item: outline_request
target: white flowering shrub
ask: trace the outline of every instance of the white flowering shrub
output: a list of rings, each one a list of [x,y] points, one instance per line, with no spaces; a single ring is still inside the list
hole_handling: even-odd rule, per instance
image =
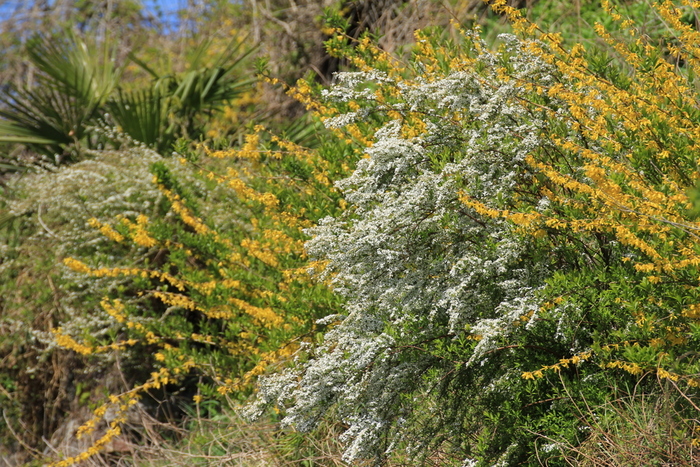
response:
[[[435,79],[404,80],[379,71],[338,74],[337,83],[325,96],[333,102],[363,101],[363,109],[327,121],[328,126],[345,125],[357,117],[390,110],[400,117],[387,119],[374,134],[374,140],[350,177],[337,182],[350,206],[343,216],[324,219],[309,232],[314,238],[306,244],[310,256],[328,263],[318,274],[346,299],[344,314],[325,319],[334,325],[320,346],[294,370],[263,382],[262,397],[293,401],[285,420],[309,430],[332,406],[349,426],[346,435],[350,442],[346,455],[348,461],[383,455],[407,432],[435,431],[435,437],[464,432],[464,425],[484,416],[467,407],[494,407],[508,399],[509,386],[521,376],[516,363],[503,369],[504,359],[513,357],[500,346],[517,341],[517,335],[536,325],[539,291],[552,271],[550,261],[518,234],[506,219],[492,219],[464,203],[465,196],[497,209],[508,209],[532,182],[523,159],[540,145],[543,120],[519,101],[525,90],[514,84],[500,82],[497,64],[506,62],[516,76],[529,81],[552,82],[554,69],[538,58],[522,51],[517,38],[508,36],[508,48],[496,55],[484,51],[476,57],[484,71],[455,71]],[[395,100],[390,106],[376,101],[371,85],[393,89]],[[423,131],[417,132],[404,117],[419,115]],[[412,438],[417,448],[434,441],[422,436]],[[544,197],[537,204],[542,212],[549,207]]]
[[[475,33],[467,33],[462,43],[446,43],[419,32],[416,53],[405,69],[365,40],[343,54],[362,71],[337,74],[335,84],[322,95],[320,108],[340,109],[325,123],[366,141],[364,155],[350,176],[336,182],[349,205],[344,214],[326,218],[307,231],[313,238],[305,245],[315,264],[312,271],[345,299],[342,312],[318,322],[328,327],[320,344],[299,354],[294,367],[262,380],[254,413],[272,402],[286,408],[284,421],[308,432],[329,413],[346,423],[347,462],[371,459],[381,464],[398,450],[415,463],[436,457],[450,465],[565,465],[564,446],[577,446],[591,429],[581,407],[596,407],[636,388],[658,398],[664,392],[662,381],[684,384],[676,402],[696,393],[698,363],[685,360],[698,340],[695,284],[698,261],[691,241],[697,229],[687,192],[695,182],[691,137],[697,129],[696,95],[682,103],[660,84],[660,74],[688,93],[693,79],[659,56],[655,48],[641,41],[628,49],[600,27],[596,32],[621,54],[615,59],[636,71],[633,78],[608,61],[589,56],[580,44],[567,51],[556,36],[541,34],[502,1],[494,6],[510,16],[521,36],[503,35],[499,51],[490,53]],[[676,414],[686,436],[694,432],[694,405],[681,402]],[[688,48],[698,34],[676,22]],[[666,5],[658,11],[665,18],[680,17]],[[688,457],[692,458],[692,443],[684,444]],[[621,24],[635,35],[633,22]],[[340,39],[328,47],[343,47]]]
[[[14,439],[3,424],[9,420],[17,424],[11,428],[25,432],[25,442],[40,445],[42,436],[49,438],[68,410],[75,409],[76,397],[83,403],[92,398],[90,391],[104,382],[99,379],[114,366],[114,355],[87,358],[74,353],[58,351],[52,329],[61,326],[63,333],[78,340],[87,336],[102,340],[112,338],[120,332],[120,327],[99,304],[106,293],[119,293],[126,301],[148,306],[134,291],[129,280],[118,277],[91,277],[74,272],[62,264],[63,258],[72,257],[100,265],[116,265],[127,267],[149,261],[154,253],[147,248],[129,248],[106,237],[96,226],[112,220],[118,215],[133,219],[142,214],[164,217],[163,195],[152,182],[151,166],[155,163],[167,163],[195,191],[202,191],[206,186],[194,177],[192,171],[173,161],[168,162],[152,150],[138,146],[119,150],[96,152],[81,162],[65,167],[38,167],[6,182],[3,214],[13,221],[3,227],[0,272],[3,299],[0,307],[0,384],[4,385],[0,401],[8,415],[0,425],[0,437],[10,445]],[[127,348],[120,354],[122,369],[126,375],[148,369],[148,360]]]
[[[163,196],[152,181],[151,167],[157,162],[164,162],[163,157],[151,150],[139,146],[128,149],[95,153],[92,157],[68,167],[41,169],[9,181],[9,189],[13,194],[6,202],[9,213],[16,216],[28,218],[31,226],[25,226],[22,241],[4,245],[5,257],[2,265],[3,271],[26,268],[25,255],[34,254],[31,249],[41,248],[47,256],[46,261],[55,261],[47,267],[59,268],[62,283],[61,312],[72,319],[98,319],[105,312],[86,313],[85,300],[92,300],[96,306],[103,291],[116,286],[114,278],[93,278],[77,273],[62,265],[62,259],[70,256],[103,265],[131,265],[147,252],[146,248],[137,252],[116,243],[95,226],[110,221],[118,215],[135,219],[139,214],[163,215]],[[205,185],[176,162],[169,163],[194,191],[205,191]],[[93,326],[75,323],[75,330],[94,330]]]

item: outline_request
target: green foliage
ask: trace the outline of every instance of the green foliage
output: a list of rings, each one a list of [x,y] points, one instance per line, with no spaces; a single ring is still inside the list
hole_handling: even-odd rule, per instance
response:
[[[134,210],[118,218],[115,224],[93,219],[91,225],[122,248],[132,249],[135,257],[141,251],[141,261],[111,266],[96,256],[87,261],[73,257],[63,261],[77,275],[86,274],[107,284],[101,309],[113,319],[76,331],[76,321],[70,317],[54,332],[58,345],[83,355],[110,355],[115,352],[148,352],[153,358],[151,374],[120,395],[112,395],[110,400],[126,409],[147,392],[177,386],[192,398],[184,403],[199,406],[211,398],[245,399],[252,389],[257,376],[289,359],[298,348],[308,345],[318,330],[314,322],[337,309],[337,299],[325,285],[309,281],[302,244],[306,236],[304,230],[326,213],[338,210],[339,197],[324,174],[345,170],[349,147],[335,141],[324,141],[319,150],[324,158],[294,143],[274,137],[265,143],[258,127],[241,148],[202,153],[183,164],[196,164],[204,185],[186,183],[161,161],[152,165],[153,183],[162,196],[152,217]],[[57,462],[61,466],[76,462],[80,456]],[[85,456],[93,455],[97,450],[87,450]]]
[[[146,138],[160,140],[156,146],[162,153],[171,150],[173,141],[178,138],[188,138],[197,142],[203,135],[206,125],[202,117],[210,118],[227,104],[233,101],[252,84],[252,80],[241,79],[236,73],[237,69],[246,58],[255,51],[254,46],[243,50],[246,38],[241,39],[235,38],[223,45],[223,51],[212,59],[214,41],[210,39],[203,41],[197,45],[187,59],[187,72],[160,74],[133,54],[129,57],[152,76],[152,89],[147,90],[149,96],[133,93],[122,102],[122,95],[113,101],[111,106],[115,120],[123,129],[130,125],[136,126],[135,122],[144,121],[141,130]],[[156,122],[148,121],[152,114],[158,117]],[[166,118],[170,118],[170,128],[165,126]]]
[[[122,71],[115,66],[115,46],[106,41],[99,45],[86,42],[71,32],[59,37],[35,37],[27,47],[28,57],[40,72],[35,85],[21,88],[12,85],[0,98],[4,108],[0,109],[0,115],[7,121],[0,124],[0,141],[28,144],[30,148],[51,156],[55,154],[64,155],[70,145],[84,139],[86,126],[94,122],[99,116],[98,112],[116,86]]]
[[[14,384],[3,384],[3,407],[8,418],[0,420],[0,445],[16,446],[17,440],[4,424],[9,421],[22,442],[35,448],[42,445],[42,437],[49,440],[64,421],[64,415],[76,409],[77,401],[71,399],[72,393],[94,405],[100,384],[104,384],[112,391],[120,391],[118,379],[106,383],[100,379],[114,369],[115,361],[107,359],[86,358],[76,353],[57,351],[51,330],[64,322],[63,332],[80,339],[90,328],[100,335],[114,335],[115,328],[110,323],[110,318],[100,307],[99,303],[105,289],[126,290],[129,286],[122,281],[91,279],[68,272],[60,263],[65,256],[98,261],[116,261],[125,266],[139,262],[144,252],[117,247],[88,225],[90,218],[108,220],[123,212],[143,210],[153,215],[159,212],[159,191],[152,186],[149,165],[161,159],[156,153],[141,149],[93,153],[90,159],[57,169],[49,168],[26,173],[7,182],[4,197],[4,214],[13,220],[5,226],[1,247],[0,289],[3,297],[0,308],[0,379]],[[126,352],[120,355],[126,381],[136,376],[147,361],[139,354]],[[187,171],[178,170],[178,175],[192,186],[197,183]],[[35,454],[23,448],[25,455]],[[82,387],[82,393],[73,392]]]
[[[189,63],[190,70],[184,73],[160,76],[132,54],[130,58],[154,76],[151,81],[135,89],[124,91],[121,81],[122,72],[127,63],[117,66],[115,62],[118,42],[109,36],[100,41],[83,39],[71,31],[60,35],[36,36],[27,47],[29,61],[39,70],[36,83],[20,87],[10,84],[5,94],[0,97],[0,115],[6,120],[0,123],[0,141],[25,144],[32,150],[51,157],[57,155],[59,163],[62,159],[77,160],[81,147],[91,149],[118,142],[113,138],[95,138],[95,132],[88,133],[89,127],[109,122],[114,123],[129,136],[164,154],[169,154],[176,139],[184,136],[197,141],[204,135],[206,120],[239,95],[250,85],[251,81],[240,79],[234,71],[253,50],[241,51],[242,42],[234,40],[212,61],[209,56],[212,40],[199,44]]]
[[[126,93],[118,89],[116,96],[108,102],[107,107],[109,114],[115,122],[119,122],[120,129],[135,139],[151,147],[167,149],[171,146],[175,135],[175,130],[169,119],[170,112],[169,97],[156,89],[146,89],[133,91]]]
[[[673,56],[665,57],[634,25],[610,11],[614,34],[599,26],[595,29],[611,55],[589,53],[580,43],[567,48],[559,37],[541,31],[503,2],[493,2],[495,10],[511,19],[518,36],[506,35],[497,53],[491,53],[472,31],[452,43],[422,32],[408,66],[388,57],[365,36],[351,49],[342,33],[328,43],[332,52],[348,58],[361,72],[339,74],[317,108],[331,109],[326,126],[346,129],[365,145],[365,155],[351,176],[336,182],[350,204],[348,210],[315,226],[306,248],[313,259],[328,262],[320,273],[346,301],[337,325],[294,368],[264,380],[260,404],[275,402],[286,409],[286,422],[308,431],[332,408],[348,424],[346,461],[371,459],[382,465],[395,451],[410,453],[414,462],[426,462],[437,452],[448,465],[566,465],[565,447],[584,445],[589,436],[579,408],[587,405],[594,414],[635,387],[653,401],[672,384],[689,404],[672,414],[665,436],[682,426],[687,440],[681,450],[692,454],[696,430],[698,381],[693,332],[698,315],[696,226],[687,192],[696,184],[695,136],[698,132],[696,83],[687,70],[696,66],[697,31],[680,22],[681,13],[668,3],[656,6],[656,13],[674,29],[679,47],[666,43]],[[668,451],[655,457],[664,463],[675,457]],[[682,461],[691,466],[698,457],[691,454]]]

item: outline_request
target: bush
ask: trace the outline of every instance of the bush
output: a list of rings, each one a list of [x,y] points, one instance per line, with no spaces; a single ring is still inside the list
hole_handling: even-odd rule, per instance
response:
[[[697,279],[696,216],[692,209],[697,170],[694,154],[698,120],[695,74],[697,31],[680,21],[685,7],[657,4],[657,13],[676,31],[677,43],[664,48],[647,42],[631,22],[610,11],[621,38],[597,25],[596,32],[616,53],[606,58],[579,45],[566,49],[558,36],[540,32],[500,0],[492,6],[510,17],[518,35],[504,35],[501,50],[491,54],[475,32],[465,33],[461,42],[445,42],[420,34],[414,57],[404,69],[365,40],[346,53],[362,72],[340,74],[322,104],[343,110],[326,125],[351,128],[369,143],[354,173],[337,183],[350,205],[342,215],[322,219],[307,246],[310,256],[325,265],[316,270],[345,299],[344,312],[322,321],[333,324],[320,345],[299,358],[295,367],[263,381],[258,409],[273,401],[286,408],[286,422],[308,431],[332,408],[348,426],[346,460],[372,459],[381,463],[399,449],[415,463],[438,453],[443,462],[467,465],[564,464],[561,445],[580,446],[590,435],[576,408],[589,404],[595,413],[636,386],[652,399],[662,393],[664,380],[680,386],[677,426],[694,427],[697,380]],[[694,429],[675,435],[690,445]],[[339,38],[328,45],[342,49],[345,39]]]
[[[78,434],[94,430],[112,406],[120,414],[109,422],[110,429],[91,449],[57,462],[57,466],[70,465],[94,454],[119,432],[130,406],[155,390],[179,395],[179,406],[198,406],[206,400],[224,397],[241,401],[250,393],[255,379],[271,365],[281,364],[302,345],[309,345],[318,329],[314,321],[337,307],[337,300],[323,284],[310,282],[304,270],[303,229],[313,224],[322,213],[337,212],[340,201],[337,193],[329,183],[328,176],[342,170],[352,152],[345,142],[329,141],[319,151],[330,156],[325,159],[293,143],[272,137],[266,144],[264,131],[258,127],[241,148],[185,154],[181,161],[188,168],[197,168],[202,181],[193,181],[177,174],[161,160],[151,164],[154,188],[159,194],[158,211],[148,216],[138,210],[119,214],[116,222],[93,219],[91,225],[118,248],[140,253],[140,260],[129,263],[114,258],[102,260],[98,256],[65,258],[64,263],[82,280],[98,279],[106,282],[99,293],[103,315],[109,316],[106,324],[80,324],[81,334],[75,332],[77,320],[72,316],[54,331],[57,344],[79,354],[112,356],[124,352],[149,355],[148,359],[132,363],[142,370],[132,384],[95,409],[95,418],[78,430]]]
[[[29,446],[40,446],[42,437],[49,439],[68,412],[76,409],[76,404],[88,402],[100,376],[114,366],[114,360],[91,361],[77,354],[58,351],[50,330],[64,322],[63,333],[75,339],[83,339],[87,334],[103,340],[116,332],[112,319],[99,305],[105,290],[123,290],[127,285],[112,278],[92,279],[82,274],[72,273],[61,265],[62,259],[69,256],[79,260],[128,266],[143,260],[146,250],[121,248],[88,224],[105,222],[118,214],[135,217],[138,212],[152,216],[162,214],[162,196],[151,182],[150,165],[163,159],[157,154],[140,146],[129,149],[94,153],[88,159],[68,167],[40,167],[6,183],[1,272],[3,301],[0,322],[0,372],[3,389],[0,396],[7,418]],[[178,175],[196,190],[200,185],[188,170],[175,167]],[[3,444],[10,445],[12,436],[1,421]],[[135,356],[127,353],[121,355],[126,363]],[[133,361],[143,361],[139,355]]]
[[[698,35],[668,3],[657,5],[658,14],[678,32],[677,41],[658,48],[612,10],[610,24],[620,23],[620,32],[595,28],[611,53],[588,52],[581,44],[566,48],[558,36],[540,31],[498,0],[493,7],[512,20],[518,35],[502,35],[500,50],[491,53],[476,31],[448,42],[428,32],[418,33],[414,55],[404,67],[363,37],[351,49],[342,33],[328,42],[328,50],[345,58],[360,72],[338,74],[336,84],[313,99],[309,83],[301,82],[290,93],[316,112],[339,137],[311,151],[255,130],[238,149],[183,155],[213,183],[185,181],[160,162],[151,166],[160,199],[155,215],[133,210],[116,221],[99,218],[89,221],[103,235],[141,260],[119,264],[95,254],[65,260],[71,270],[106,282],[100,293],[103,321],[84,329],[73,316],[55,333],[57,343],[82,355],[114,355],[131,350],[154,358],[135,367],[153,371],[95,410],[96,418],[79,431],[90,431],[113,408],[106,434],[87,451],[54,464],[62,466],[85,459],[117,434],[130,406],[149,391],[166,388],[199,409],[206,395],[245,400],[256,377],[273,367],[280,373],[263,379],[258,404],[250,409],[259,415],[271,402],[283,407],[284,421],[309,432],[330,414],[345,426],[346,461],[434,463],[459,465],[564,464],[573,460],[605,459],[596,441],[610,435],[614,448],[631,450],[615,459],[647,458],[692,465],[695,460],[697,310],[696,193],[697,104],[694,71]],[[662,428],[645,437],[636,416],[660,401],[673,401]],[[672,437],[673,452],[655,449],[658,438]],[[630,404],[597,422],[622,400]],[[213,197],[208,192],[216,186],[232,190]],[[309,269],[317,275],[316,283],[304,275]],[[219,200],[231,206],[222,216]]]

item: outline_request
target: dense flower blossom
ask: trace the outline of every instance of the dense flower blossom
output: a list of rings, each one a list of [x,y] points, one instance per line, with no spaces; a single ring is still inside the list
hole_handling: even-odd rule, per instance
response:
[[[416,52],[408,69],[384,61],[375,69],[358,54],[352,60],[363,72],[340,73],[323,98],[345,112],[327,116],[326,125],[366,145],[353,173],[335,184],[348,203],[345,213],[325,218],[308,231],[307,253],[317,262],[311,270],[344,298],[344,312],[317,323],[328,328],[320,345],[300,351],[295,367],[262,380],[258,405],[276,403],[286,407],[285,422],[309,431],[329,411],[347,424],[345,460],[373,459],[380,464],[395,448],[418,459],[439,451],[457,465],[522,465],[557,458],[561,445],[581,443],[580,406],[594,401],[602,406],[648,375],[693,392],[699,385],[696,362],[683,362],[697,341],[697,215],[690,194],[697,190],[697,102],[691,96],[695,75],[678,72],[641,39],[629,44],[617,42],[601,25],[597,32],[635,73],[633,77],[587,54],[580,44],[566,51],[557,35],[541,33],[501,0],[493,6],[511,19],[520,36],[502,35],[499,51],[492,54],[474,33],[466,33],[463,44],[446,46],[418,32]],[[681,14],[666,5],[657,10],[681,31],[685,46],[697,51],[700,35],[673,20]],[[693,427],[697,407],[686,404],[685,425]],[[639,33],[624,21],[631,38]]]
[[[498,209],[510,207],[519,184],[527,183],[523,159],[539,145],[542,121],[518,101],[524,89],[511,81],[502,82],[495,67],[484,72],[456,71],[431,81],[395,82],[380,72],[341,73],[326,97],[335,101],[363,99],[367,107],[362,115],[388,110],[375,101],[366,84],[396,86],[399,101],[390,108],[421,113],[421,129],[407,133],[405,120],[391,119],[381,125],[352,175],[336,183],[350,206],[344,215],[322,219],[317,227],[307,230],[313,238],[306,246],[310,256],[328,262],[319,275],[345,298],[345,313],[324,337],[324,342],[293,370],[263,381],[261,400],[293,401],[284,421],[309,430],[333,406],[349,426],[345,436],[349,443],[345,456],[348,461],[382,455],[391,449],[387,434],[412,427],[401,420],[411,415],[409,406],[401,403],[403,396],[426,397],[432,391],[425,377],[431,370],[444,366],[433,347],[468,341],[473,348],[469,359],[459,364],[462,369],[485,365],[499,343],[522,324],[533,324],[539,305],[537,294],[549,272],[546,263],[531,262],[528,244],[514,234],[512,222],[490,218],[463,203],[465,196]],[[534,56],[512,52],[521,46],[513,36],[506,37],[509,49],[498,55],[482,54],[478,59],[487,65],[507,60],[515,76],[547,82],[552,80],[550,67]],[[330,128],[354,122],[360,113],[351,112],[326,121]],[[496,391],[504,382],[494,379],[489,390]]]

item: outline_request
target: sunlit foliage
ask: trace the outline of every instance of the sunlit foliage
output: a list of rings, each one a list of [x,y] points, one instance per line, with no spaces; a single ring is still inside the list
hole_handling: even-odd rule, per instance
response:
[[[343,104],[346,110],[325,124],[359,132],[358,139],[367,142],[364,156],[351,176],[336,183],[350,205],[343,215],[322,219],[306,247],[312,257],[326,264],[317,270],[346,301],[344,312],[328,319],[336,324],[296,367],[264,381],[260,402],[275,400],[287,408],[287,422],[309,430],[331,409],[348,424],[346,460],[373,458],[381,462],[399,448],[421,460],[436,452],[463,465],[506,465],[563,462],[562,446],[576,445],[586,439],[586,424],[579,408],[611,401],[637,385],[655,395],[672,385],[685,438],[696,438],[694,397],[697,389],[698,250],[693,191],[697,180],[698,113],[695,74],[699,33],[680,20],[691,2],[657,4],[657,12],[675,32],[677,42],[665,53],[605,3],[618,27],[594,28],[616,53],[604,59],[579,45],[565,48],[559,35],[543,33],[503,1],[495,1],[492,8],[510,18],[517,35],[502,35],[503,46],[493,54],[474,32],[464,33],[460,42],[446,42],[418,32],[416,51],[408,66],[399,66],[366,40],[348,52],[341,36],[328,42],[362,71],[338,74],[337,83],[325,93],[323,106]],[[684,460],[693,463],[692,443],[688,440]],[[379,118],[379,125],[365,125],[369,117]]]

